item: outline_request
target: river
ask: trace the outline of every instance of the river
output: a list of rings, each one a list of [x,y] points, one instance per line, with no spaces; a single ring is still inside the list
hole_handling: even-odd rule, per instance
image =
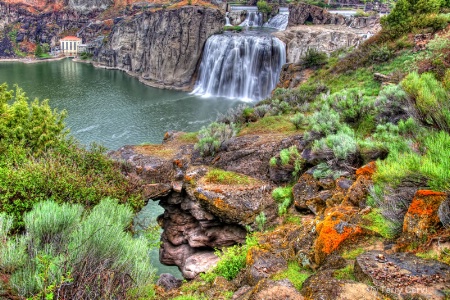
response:
[[[50,106],[59,110],[67,109],[68,115],[66,123],[72,135],[83,144],[88,145],[93,142],[99,143],[112,150],[128,144],[161,143],[164,133],[169,130],[190,131],[197,131],[203,126],[215,120],[219,112],[224,113],[230,108],[244,102],[224,98],[214,97],[205,98],[185,92],[152,88],[141,83],[136,79],[121,71],[94,68],[91,64],[77,63],[69,59],[59,61],[30,64],[14,62],[0,62],[0,83],[7,82],[11,86],[16,83],[26,92],[30,99],[49,99]]]
[[[109,149],[113,150],[127,144],[161,143],[164,133],[169,130],[192,131],[197,131],[203,126],[215,120],[219,112],[224,113],[230,108],[239,105],[241,101],[215,97],[204,98],[184,92],[158,89],[147,86],[123,72],[115,70],[98,69],[89,64],[76,63],[69,59],[59,61],[30,64],[15,62],[0,62],[0,83],[6,82],[11,86],[16,83],[26,92],[29,98],[49,99],[50,106],[59,110],[67,110],[68,114],[66,124],[72,135],[84,145],[88,145],[94,142],[101,144]],[[153,220],[164,211],[156,202],[151,201],[137,217],[149,220]],[[159,273],[168,272],[181,278],[178,268],[165,266],[159,263],[158,250],[153,248],[151,255],[152,261]]]

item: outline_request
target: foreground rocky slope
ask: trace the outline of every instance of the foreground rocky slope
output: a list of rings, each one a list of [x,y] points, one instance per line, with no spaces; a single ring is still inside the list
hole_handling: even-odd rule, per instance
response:
[[[187,6],[174,10],[161,10],[154,12],[146,12],[130,19],[123,20],[115,26],[107,41],[100,49],[96,61],[96,65],[124,70],[137,77],[145,83],[156,87],[165,88],[188,89],[192,86],[195,80],[195,72],[200,59],[203,47],[208,37],[222,30],[224,23],[224,15],[220,10],[202,7]]]

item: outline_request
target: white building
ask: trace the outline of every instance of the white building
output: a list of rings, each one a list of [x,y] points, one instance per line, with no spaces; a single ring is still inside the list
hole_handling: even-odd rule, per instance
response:
[[[82,42],[82,39],[75,36],[67,36],[60,40],[60,47],[61,53],[62,53],[67,56],[77,56],[80,51],[79,50],[79,46]]]

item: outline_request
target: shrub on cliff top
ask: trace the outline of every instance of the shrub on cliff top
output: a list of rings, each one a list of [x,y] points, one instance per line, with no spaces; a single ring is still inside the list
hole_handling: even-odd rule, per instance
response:
[[[198,135],[199,141],[195,145],[195,149],[199,150],[202,156],[214,155],[220,148],[223,143],[227,140],[236,135],[237,131],[236,127],[234,123],[227,124],[223,123],[214,122],[205,127],[205,126],[200,130]]]

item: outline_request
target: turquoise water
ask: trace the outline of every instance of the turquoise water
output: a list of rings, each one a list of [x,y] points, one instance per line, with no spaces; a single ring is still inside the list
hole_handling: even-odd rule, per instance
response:
[[[158,89],[147,86],[123,72],[115,70],[109,70],[94,68],[91,64],[76,63],[68,59],[60,61],[31,64],[0,62],[0,83],[18,84],[27,93],[30,98],[48,99],[51,106],[59,110],[65,109],[68,113],[66,124],[73,136],[86,145],[96,141],[109,149],[116,149],[127,144],[161,143],[164,133],[169,130],[190,131],[197,131],[203,126],[215,120],[219,112],[226,112],[228,108],[238,105],[240,101],[214,97],[210,98],[204,98],[184,92]]]
[[[183,92],[157,89],[145,85],[121,71],[100,69],[88,64],[72,62],[69,58],[61,61],[32,64],[0,62],[0,83],[7,82],[11,86],[16,83],[26,92],[30,99],[49,99],[50,106],[59,110],[67,110],[68,114],[66,124],[73,136],[85,145],[95,142],[113,150],[127,144],[160,143],[166,131],[170,130],[191,131],[197,131],[203,126],[215,120],[219,112],[224,113],[228,109],[243,102],[221,98],[203,98]],[[156,202],[150,201],[148,205],[138,214],[138,218],[154,221],[164,210]],[[177,267],[170,267],[159,264],[158,249],[154,249],[151,254],[151,258],[159,273],[169,272],[180,278],[180,274]]]

